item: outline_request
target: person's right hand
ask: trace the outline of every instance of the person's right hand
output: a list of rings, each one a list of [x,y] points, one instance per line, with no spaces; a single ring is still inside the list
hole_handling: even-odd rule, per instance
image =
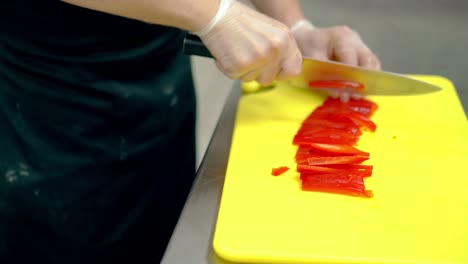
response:
[[[245,82],[255,80],[263,85],[269,84],[276,80],[286,79],[300,73],[302,65],[302,56],[291,33],[285,25],[254,10],[236,1],[233,1],[225,14],[209,32],[199,36],[215,58],[217,66],[224,74],[233,79],[239,79]]]

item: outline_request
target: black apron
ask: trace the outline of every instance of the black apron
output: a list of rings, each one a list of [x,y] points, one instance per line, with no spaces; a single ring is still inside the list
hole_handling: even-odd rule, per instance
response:
[[[2,0],[0,23],[0,263],[124,263],[158,263],[163,254],[191,186],[195,172],[195,96],[189,58],[181,54],[182,32],[176,29],[148,24],[77,7],[55,0]]]

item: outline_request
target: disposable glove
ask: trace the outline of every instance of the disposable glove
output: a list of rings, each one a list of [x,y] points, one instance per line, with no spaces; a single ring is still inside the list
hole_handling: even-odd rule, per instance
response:
[[[218,12],[208,25],[199,31],[193,33],[198,35],[215,58],[217,66],[224,74],[233,79],[239,79],[245,82],[255,80],[263,85],[267,85],[276,80],[286,79],[300,73],[302,65],[302,56],[293,36],[287,26],[236,1],[221,0]]]

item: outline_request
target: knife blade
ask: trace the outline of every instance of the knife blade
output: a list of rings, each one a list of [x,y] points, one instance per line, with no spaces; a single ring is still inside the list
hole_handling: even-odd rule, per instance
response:
[[[373,70],[361,67],[350,66],[342,63],[327,61],[316,60],[308,58],[304,58],[301,73],[297,76],[292,78],[287,81],[291,86],[305,87],[309,87],[309,83],[313,81],[328,80],[342,80],[355,82],[364,85],[366,94],[373,95],[412,95],[429,93],[441,90],[441,88],[432,84],[409,77],[401,74],[385,71]]]
[[[441,88],[432,84],[412,78],[402,74],[385,71],[373,70],[361,67],[352,66],[337,62],[316,60],[311,58],[303,57],[303,63],[302,70],[300,74],[286,81],[290,85],[298,87],[310,88],[309,83],[313,81],[332,80],[352,81],[364,85],[366,94],[373,95],[390,95],[394,96],[401,95],[413,95],[429,93],[440,91]],[[200,38],[194,35],[187,34],[184,40],[183,47],[183,53],[189,55],[195,55],[214,58],[206,47],[205,47]]]

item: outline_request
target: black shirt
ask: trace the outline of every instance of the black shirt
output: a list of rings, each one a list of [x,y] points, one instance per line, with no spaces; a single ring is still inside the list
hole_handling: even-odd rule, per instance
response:
[[[151,256],[155,260],[160,258],[187,194],[194,174],[194,141],[195,99],[189,59],[181,54],[181,43],[184,33],[177,29],[149,24],[78,7],[55,0],[6,0],[0,3],[0,113],[0,220],[0,259],[23,258],[55,263],[82,263],[97,260],[108,260]],[[149,243],[142,243],[144,237]]]

